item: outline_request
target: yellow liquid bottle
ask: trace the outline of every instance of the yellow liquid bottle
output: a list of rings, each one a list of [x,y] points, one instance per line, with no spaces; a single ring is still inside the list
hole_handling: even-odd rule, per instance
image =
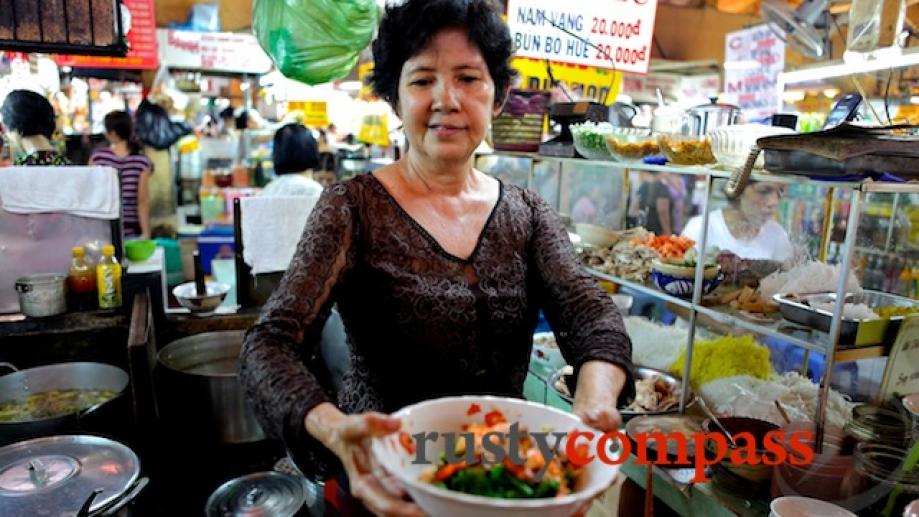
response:
[[[122,267],[114,256],[114,247],[111,245],[105,245],[102,250],[102,255],[96,267],[96,276],[98,292],[99,309],[112,309],[122,306],[122,287],[121,283],[122,275]]]

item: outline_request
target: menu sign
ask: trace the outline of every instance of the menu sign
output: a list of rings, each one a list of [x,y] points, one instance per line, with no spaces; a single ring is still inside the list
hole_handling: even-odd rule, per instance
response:
[[[880,400],[886,400],[894,394],[904,395],[919,392],[919,316],[911,316],[904,319],[902,323],[894,344],[891,349],[884,374],[881,383]]]
[[[733,103],[741,107],[746,118],[752,120],[768,118],[776,112],[778,93],[776,87],[777,75],[783,71],[785,63],[785,43],[773,34],[766,24],[726,34],[726,41],[724,71],[724,89]]]
[[[264,74],[271,70],[272,63],[270,57],[264,52],[253,35],[246,33],[206,32],[197,32],[159,29],[157,32],[163,64],[170,67],[236,73]]]
[[[133,69],[158,69],[158,57],[154,0],[122,0],[122,12],[128,11],[122,19],[130,23],[127,39],[129,43],[129,49],[126,57],[91,56],[73,55],[56,55],[53,60],[60,66],[69,66],[74,68]]]
[[[518,57],[527,57],[617,70],[642,74],[647,73],[651,57],[651,49],[657,5],[657,0],[610,0],[602,2],[592,2],[580,1],[563,3],[556,0],[508,0],[507,19]]]

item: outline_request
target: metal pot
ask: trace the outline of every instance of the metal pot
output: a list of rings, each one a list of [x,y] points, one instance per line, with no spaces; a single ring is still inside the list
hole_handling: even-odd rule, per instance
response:
[[[715,128],[739,123],[741,113],[741,109],[737,106],[726,104],[721,104],[714,102],[698,106],[688,109],[684,118],[684,134],[701,137],[706,135]]]
[[[0,448],[0,510],[3,515],[73,515],[80,517],[127,516],[130,511],[129,505],[147,484],[147,478],[140,477],[140,466],[138,457],[130,448],[118,442],[101,437],[85,435],[65,435],[32,439]]]
[[[159,352],[156,373],[157,402],[161,421],[169,429],[193,441],[211,444],[229,444],[253,442],[266,438],[246,400],[237,375],[239,358],[244,331],[221,331],[200,334],[180,339],[169,344]]]
[[[129,382],[129,376],[124,370],[108,364],[85,362],[71,362],[31,368],[0,377],[0,404],[32,395],[58,390],[94,390],[116,392],[116,396],[104,402],[83,410],[49,418],[17,422],[0,422],[0,444],[6,444],[30,438],[83,431],[89,431],[107,434],[118,434],[125,422],[130,420],[130,402],[125,390]]]
[[[15,283],[15,288],[18,293],[20,311],[28,317],[44,317],[56,315],[66,312],[66,293],[65,286],[67,275],[62,273],[45,273],[28,275],[18,278]]]

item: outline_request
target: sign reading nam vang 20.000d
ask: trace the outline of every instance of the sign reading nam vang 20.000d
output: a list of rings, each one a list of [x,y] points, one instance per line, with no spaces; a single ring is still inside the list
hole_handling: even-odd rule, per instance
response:
[[[637,73],[647,73],[650,60],[657,0],[607,0],[592,2],[581,0],[562,2],[555,0],[509,0],[507,16],[518,57],[527,57],[607,68]],[[589,41],[592,45],[587,45],[583,40]]]

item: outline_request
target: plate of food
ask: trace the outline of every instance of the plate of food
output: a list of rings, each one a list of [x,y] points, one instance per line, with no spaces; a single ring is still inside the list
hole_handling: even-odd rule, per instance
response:
[[[681,380],[666,372],[652,368],[640,366],[636,366],[633,371],[636,396],[624,407],[618,409],[624,421],[642,415],[657,415],[672,414],[678,412],[681,389]],[[574,372],[570,366],[565,366],[554,373],[549,380],[549,386],[558,397],[569,404],[573,404],[573,395],[569,388],[568,377]],[[693,401],[692,391],[690,391],[688,400]]]
[[[590,428],[573,415],[544,405],[517,399],[485,396],[462,396],[428,400],[402,408],[391,416],[402,420],[402,431],[372,440],[372,452],[379,463],[400,481],[414,501],[429,515],[444,516],[488,515],[497,517],[532,516],[567,517],[610,485],[618,474],[618,467],[594,460],[579,467],[566,456],[567,438],[573,431],[590,432]],[[559,440],[551,456],[540,454],[533,444],[533,432],[567,432],[567,437]],[[525,461],[516,464],[510,460],[509,431],[515,428],[524,433],[525,437],[516,442]],[[447,463],[445,435],[462,436],[463,432],[474,436],[471,444],[463,437],[452,442],[459,462]],[[439,439],[428,440],[420,447],[413,439],[420,433],[438,433]],[[504,461],[496,462],[492,452],[495,444],[507,453]],[[578,447],[596,447],[597,437],[592,441],[580,437]],[[501,433],[499,440],[490,439],[489,448],[482,445],[487,433]],[[418,461],[419,451],[423,451],[424,461]],[[609,450],[610,457],[616,457],[617,451]]]

